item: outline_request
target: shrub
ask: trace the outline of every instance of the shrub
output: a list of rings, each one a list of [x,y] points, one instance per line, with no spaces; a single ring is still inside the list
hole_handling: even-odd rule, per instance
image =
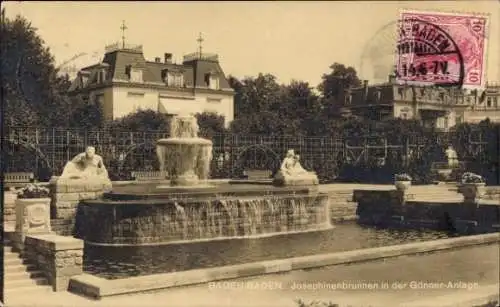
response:
[[[18,198],[23,199],[44,198],[48,198],[50,194],[50,190],[38,184],[29,184],[17,192],[17,194]]]
[[[482,176],[475,174],[476,173],[467,172],[462,175],[461,182],[462,184],[471,183],[483,183],[485,182]]]
[[[395,181],[412,181],[412,177],[405,173],[401,173],[403,174],[396,174],[395,177]]]

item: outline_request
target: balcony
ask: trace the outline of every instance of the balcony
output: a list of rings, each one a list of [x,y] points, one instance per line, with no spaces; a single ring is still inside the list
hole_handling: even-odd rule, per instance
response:
[[[122,50],[135,51],[133,52],[143,53],[143,47],[142,45],[124,44],[124,45],[121,43],[116,43],[109,45],[105,46],[105,51],[106,53],[110,53],[115,51]]]
[[[184,56],[183,57],[183,62],[187,62],[195,60],[202,60],[209,61],[218,62],[218,55],[213,53],[204,53],[196,52],[194,53],[188,54]]]

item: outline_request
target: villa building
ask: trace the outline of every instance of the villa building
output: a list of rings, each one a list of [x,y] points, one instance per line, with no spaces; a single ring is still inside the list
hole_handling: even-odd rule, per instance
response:
[[[413,119],[420,119],[427,127],[434,127],[445,130],[463,122],[478,122],[488,118],[492,121],[500,122],[500,84],[489,83],[483,91],[423,86],[413,86],[397,84],[394,77],[390,76],[388,82],[382,84],[368,85],[368,81],[364,81],[363,86],[349,90],[344,103],[344,111],[353,115],[379,120],[394,118]]]
[[[82,94],[91,103],[101,104],[106,119],[114,119],[122,117],[141,109],[151,109],[169,115],[174,115],[182,113],[194,113],[212,112],[224,116],[226,126],[234,119],[233,91],[219,63],[218,55],[197,52],[184,56],[182,64],[173,63],[171,53],[165,53],[163,60],[158,57],[153,61],[147,61],[144,56],[142,46],[131,46],[117,44],[106,47],[102,62],[84,68],[79,71],[70,88],[70,94]]]

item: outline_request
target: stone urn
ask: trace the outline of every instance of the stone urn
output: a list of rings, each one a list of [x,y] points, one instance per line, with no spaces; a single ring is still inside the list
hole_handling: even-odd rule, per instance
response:
[[[51,198],[19,198],[15,200],[16,208],[16,220],[14,244],[18,249],[22,250],[24,245],[24,240],[27,235],[36,234],[47,234],[51,233],[50,216],[50,206]]]
[[[484,196],[486,191],[485,183],[464,183],[459,186],[459,191],[464,197],[464,201],[467,202],[476,202],[476,201]]]
[[[403,192],[403,193],[407,191],[411,185],[411,181],[406,181],[396,180],[395,182],[395,186],[398,191]]]

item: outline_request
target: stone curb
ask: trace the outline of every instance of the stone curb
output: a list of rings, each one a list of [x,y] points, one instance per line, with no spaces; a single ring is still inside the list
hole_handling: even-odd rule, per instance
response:
[[[156,180],[149,180],[139,181],[131,180],[129,181],[112,181],[112,185],[115,186],[127,185],[132,184],[136,184],[140,183],[141,184],[146,184],[157,183],[160,181]],[[230,179],[208,179],[208,182],[217,183],[227,183],[232,180]],[[42,185],[43,186],[47,186],[51,183],[49,182],[39,182],[38,184]],[[167,181],[169,180],[164,180]]]
[[[450,249],[469,246],[499,242],[500,238],[499,233],[493,233],[464,237],[445,239],[391,246],[325,254],[251,263],[204,269],[200,269],[178,272],[126,278],[127,279],[109,280],[86,274],[79,275],[72,278],[69,285],[70,291],[97,298],[116,295],[155,290],[179,286],[184,286],[204,283],[221,280],[276,273],[281,273],[296,270],[313,268],[393,257]]]
[[[431,298],[416,301],[409,303],[401,304],[400,307],[426,307],[430,306],[437,307],[463,307],[480,306],[485,305],[491,302],[499,302],[500,288],[499,283],[494,285],[486,286],[475,291],[467,291],[456,293],[443,295]]]

